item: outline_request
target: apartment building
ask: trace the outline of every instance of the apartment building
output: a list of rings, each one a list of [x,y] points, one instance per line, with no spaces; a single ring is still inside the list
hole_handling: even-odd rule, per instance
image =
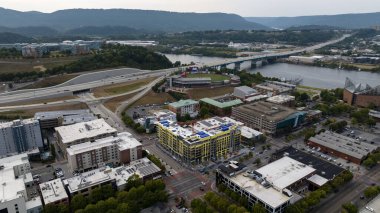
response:
[[[177,123],[169,121],[160,121],[157,126],[159,141],[160,145],[167,150],[173,155],[188,163],[194,163],[198,164],[205,161],[219,159],[227,156],[228,153],[239,149],[239,147],[241,140],[241,133],[240,128],[243,124],[227,117],[214,117],[209,119],[203,120],[196,123],[192,126],[179,126]]]
[[[131,134],[127,132],[123,132],[118,134],[115,136],[99,139],[93,142],[87,142],[71,146],[72,147],[67,148],[67,154],[68,164],[72,172],[78,170],[80,171],[92,169],[100,167],[107,165],[117,166],[121,164],[125,164],[138,159],[142,158],[142,144],[134,138]]]
[[[189,99],[185,100],[181,100],[177,102],[171,103],[169,105],[169,110],[173,112],[182,117],[188,114],[193,118],[198,116],[200,108],[199,102]]]
[[[60,149],[66,157],[67,153],[66,149],[74,145],[75,145],[87,142],[93,142],[99,139],[117,135],[117,130],[112,127],[102,119],[92,120],[92,121],[77,123],[72,125],[56,127],[55,130],[57,135],[58,143],[57,143]]]
[[[15,120],[11,122],[0,123],[0,156],[4,156],[8,155],[12,153],[20,153],[39,148],[43,147],[43,141],[40,126],[38,120],[32,119],[26,119],[24,120]]]

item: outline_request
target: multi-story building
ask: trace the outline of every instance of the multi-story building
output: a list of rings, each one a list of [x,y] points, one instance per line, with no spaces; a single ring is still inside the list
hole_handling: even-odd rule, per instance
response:
[[[117,165],[129,163],[142,157],[142,144],[134,138],[133,138],[131,134],[127,132],[122,132],[124,133],[120,133],[115,137],[113,136],[106,138],[99,139],[94,142],[87,142],[71,146],[72,147],[67,148],[67,156],[69,168],[73,171],[78,170],[82,171],[97,168],[106,165],[119,166]]]
[[[21,154],[1,159],[0,160],[0,201],[0,212],[15,213],[27,213],[42,212],[42,205],[41,201],[39,197],[33,198],[29,198],[27,192],[26,188],[32,186],[33,182],[30,163],[29,163],[27,154]]]
[[[262,94],[267,95],[269,97],[282,94],[290,94],[296,87],[296,85],[291,84],[282,82],[274,81],[267,81],[267,82],[260,84],[253,84],[252,87]]]
[[[58,141],[58,145],[60,149],[64,154],[65,157],[67,153],[66,149],[74,145],[83,143],[88,142],[93,142],[98,139],[104,138],[117,135],[117,130],[112,127],[102,119],[93,120],[93,121],[77,123],[72,125],[56,127],[55,129],[57,134]]]
[[[75,195],[80,193],[86,196],[90,194],[91,190],[97,187],[105,185],[110,184],[116,189],[120,190],[124,190],[126,186],[129,176],[136,175],[144,181],[151,179],[156,179],[161,177],[161,169],[158,167],[147,158],[143,158],[138,160],[130,162],[130,164],[114,168],[107,167],[103,167],[83,173],[77,176],[63,180],[63,183],[68,193],[71,198]]]
[[[176,157],[180,158],[183,162],[190,163],[199,163],[210,160],[215,160],[227,156],[228,153],[239,149],[241,138],[240,128],[243,124],[227,117],[219,118],[221,117],[214,117],[209,119],[203,120],[196,123],[192,126],[179,126],[177,123],[169,121],[160,121],[157,126],[159,141],[160,145]]]
[[[367,84],[365,86],[361,84],[355,84],[351,79],[347,78],[346,79],[345,86],[343,94],[343,101],[344,101],[350,105],[362,107],[367,107],[372,104],[378,107],[380,106],[380,85],[376,86],[377,87],[372,87]]]
[[[298,194],[307,191],[309,182],[306,180],[313,176],[316,170],[306,165],[288,157],[284,157],[254,171],[244,172],[236,166],[230,164],[229,166],[221,165],[216,171],[216,183],[224,185],[248,200],[249,205],[252,206],[257,203],[260,203],[268,212],[275,213],[279,213],[284,212],[285,208],[293,202],[297,202],[297,197],[301,200],[300,196],[294,196],[294,194]]]
[[[254,89],[250,87],[246,86],[239,86],[241,87],[236,87],[235,86],[233,95],[238,98],[244,101],[245,100],[249,98],[260,94]]]
[[[289,130],[298,126],[302,123],[305,117],[306,113],[302,112],[298,112],[290,108],[283,106],[262,101],[258,102],[252,103],[232,108],[232,118],[236,119],[242,122],[247,126],[251,128],[256,129],[264,133],[275,134],[280,132]]]
[[[69,202],[68,196],[61,179],[59,178],[46,182],[45,182],[39,185],[41,193],[41,198],[42,196],[43,200],[44,205],[53,204],[68,204]]]
[[[0,156],[4,156],[8,155],[12,153],[20,153],[24,152],[43,147],[43,141],[40,126],[38,120],[32,119],[27,119],[23,120],[15,120],[11,122],[4,123],[0,123]]]
[[[54,127],[69,125],[82,122],[86,122],[91,121],[97,119],[97,117],[87,109],[85,110],[70,110],[58,111],[36,112],[34,118],[37,119],[40,123],[41,129],[43,129],[56,128]]]
[[[273,96],[266,99],[266,101],[274,104],[278,104],[284,106],[292,107],[295,106],[295,96],[285,95],[275,95],[277,96]]]
[[[155,110],[149,111],[147,115],[143,117],[140,118],[137,117],[141,116],[135,113],[133,115],[133,119],[139,118],[138,119],[137,120],[137,124],[138,123],[142,126],[149,132],[150,132],[154,131],[157,123],[158,122],[162,120],[170,120],[176,122],[177,120],[176,115],[177,114],[169,110],[164,109],[162,110]]]
[[[198,116],[200,106],[198,101],[194,101],[194,100],[189,99],[187,100],[181,100],[177,102],[170,103],[169,106],[169,110],[173,112],[182,117],[188,114],[193,118]]]
[[[240,105],[243,103],[240,99],[230,99],[228,100],[224,99],[220,99],[216,100],[208,98],[204,98],[200,100],[201,106],[206,106],[211,113],[218,116],[227,116],[231,114],[232,107]]]
[[[361,142],[352,138],[337,133],[326,131],[315,136],[310,138],[307,143],[310,147],[315,147],[322,152],[325,152],[332,155],[352,162],[360,165],[365,158],[371,153],[377,150],[378,148],[377,146],[367,143]]]

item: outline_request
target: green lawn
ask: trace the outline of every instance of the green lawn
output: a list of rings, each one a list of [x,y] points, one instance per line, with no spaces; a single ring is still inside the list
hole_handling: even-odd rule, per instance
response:
[[[229,76],[214,74],[204,74],[198,73],[200,74],[188,74],[187,77],[190,78],[201,78],[210,77],[212,81],[218,81],[229,80],[230,78]]]

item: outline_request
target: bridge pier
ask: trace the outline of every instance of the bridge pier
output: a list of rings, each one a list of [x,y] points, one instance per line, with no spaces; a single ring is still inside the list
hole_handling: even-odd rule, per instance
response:
[[[251,69],[253,69],[257,67],[257,61],[255,60],[251,60]]]
[[[221,65],[220,66],[220,70],[226,69],[227,67],[227,65],[225,64]]]
[[[241,63],[243,62],[235,62],[234,65],[234,70],[236,71],[240,71],[241,67]]]

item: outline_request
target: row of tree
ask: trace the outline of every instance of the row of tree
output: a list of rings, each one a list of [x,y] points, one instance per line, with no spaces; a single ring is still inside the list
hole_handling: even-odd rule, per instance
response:
[[[58,204],[60,205],[52,204],[45,205],[43,212],[46,213],[67,213],[71,212],[82,213],[96,213],[100,212],[115,213],[132,213],[139,212],[141,209],[146,208],[158,202],[167,202],[168,196],[165,190],[165,185],[162,180],[152,180],[148,181],[144,184],[141,179],[132,176],[128,181],[128,185],[125,189],[129,191],[115,191],[111,185],[105,185],[101,187],[93,189],[88,197],[86,197],[81,194],[75,195],[71,200],[70,205]]]
[[[312,208],[318,204],[319,204],[322,199],[327,197],[327,195],[333,191],[337,191],[340,187],[352,180],[353,176],[353,174],[346,170],[337,176],[332,180],[320,188],[312,192],[307,196],[294,204],[293,204],[289,206],[285,209],[285,213],[294,213],[307,212]]]

